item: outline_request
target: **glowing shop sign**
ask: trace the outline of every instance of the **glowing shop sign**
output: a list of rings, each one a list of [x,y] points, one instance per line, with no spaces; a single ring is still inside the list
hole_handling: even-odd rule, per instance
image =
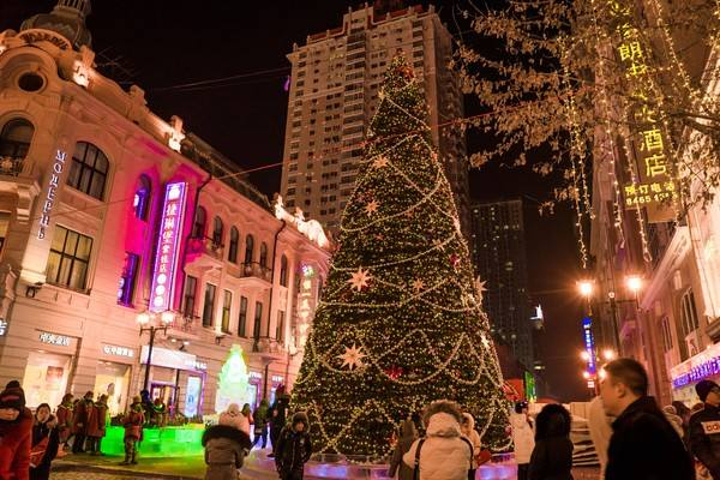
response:
[[[597,371],[596,368],[596,363],[594,347],[594,338],[592,332],[592,319],[589,317],[585,317],[582,324],[583,328],[583,333],[585,348],[588,354],[587,366],[587,370],[591,375],[595,375]]]
[[[50,333],[46,332],[41,332],[39,336],[39,340],[43,343],[59,346],[70,346],[71,341],[70,337]]]
[[[172,297],[174,292],[175,274],[178,261],[180,233],[182,229],[186,198],[186,182],[175,182],[167,184],[160,230],[156,255],[155,266],[152,281],[150,304],[150,312],[163,312],[170,309]]]
[[[7,332],[8,323],[4,319],[0,319],[0,337],[5,336]]]
[[[103,353],[107,355],[122,356],[120,357],[135,358],[135,353],[134,349],[112,345],[105,344],[102,349]]]
[[[48,185],[47,194],[42,208],[42,212],[40,216],[37,238],[41,240],[46,237],[46,229],[49,225],[50,219],[50,214],[54,205],[56,194],[56,189],[58,188],[60,177],[63,171],[66,160],[66,152],[59,149],[56,152],[53,164],[53,167]]]

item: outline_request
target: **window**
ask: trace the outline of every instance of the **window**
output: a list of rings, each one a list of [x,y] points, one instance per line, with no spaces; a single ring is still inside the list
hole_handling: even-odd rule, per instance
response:
[[[686,336],[699,328],[699,323],[693,290],[689,289],[682,297],[682,309],[681,316],[682,314],[683,334]]]
[[[193,319],[195,316],[195,303],[197,287],[197,278],[189,275],[187,275],[185,280],[185,284],[183,298],[182,312],[185,318]]]
[[[77,142],[73,155],[72,164],[67,182],[68,185],[92,197],[102,200],[109,167],[109,163],[105,154],[94,145],[86,142]]]
[[[672,337],[669,318],[667,316],[662,319],[661,325],[663,344],[664,351],[666,352],[670,351],[673,347]]]
[[[267,244],[263,241],[260,248],[260,256],[259,261],[260,265],[264,268],[267,268],[268,252]]]
[[[278,342],[284,342],[284,333],[285,315],[285,311],[277,311],[277,320],[276,333],[275,337]]]
[[[151,189],[150,179],[145,175],[141,175],[138,180],[133,200],[133,208],[135,217],[143,221],[147,220],[147,216],[149,209],[149,204]]]
[[[230,328],[229,330],[230,322],[230,316],[232,305],[232,292],[228,290],[224,290],[223,300],[222,321],[222,331],[226,333],[230,333]]]
[[[238,332],[238,336],[243,337],[247,336],[246,332],[247,314],[248,300],[246,296],[241,296],[239,310]]]
[[[47,282],[77,290],[85,290],[88,270],[93,240],[89,237],[57,225],[55,232],[48,259]]]
[[[213,324],[213,317],[215,296],[216,290],[216,286],[212,284],[208,283],[206,285],[202,320],[203,326],[207,327],[211,327]]]
[[[11,120],[5,124],[0,133],[0,157],[9,157],[12,159],[24,159],[28,152],[34,132],[34,127],[30,122],[24,119],[19,118]]]
[[[219,247],[222,245],[224,225],[220,217],[216,216],[213,222],[213,233],[212,240],[215,247]]]
[[[239,232],[237,228],[233,226],[230,232],[230,242],[229,247],[228,260],[233,263],[237,263],[238,250],[239,244]]]
[[[122,274],[119,284],[118,297],[118,304],[126,306],[132,306],[139,261],[139,256],[135,254],[127,252],[125,258]]]
[[[261,302],[256,302],[255,313],[253,332],[253,336],[256,340],[260,338],[261,330],[262,315],[263,305]]]
[[[205,233],[205,228],[207,217],[206,210],[202,207],[198,207],[195,217],[193,227],[191,234],[192,238],[203,238]]]
[[[253,261],[254,239],[252,235],[248,234],[246,237],[246,243],[245,258],[244,262],[247,264],[251,264]]]
[[[286,287],[288,286],[288,261],[287,257],[283,254],[281,258],[280,281],[280,285]]]

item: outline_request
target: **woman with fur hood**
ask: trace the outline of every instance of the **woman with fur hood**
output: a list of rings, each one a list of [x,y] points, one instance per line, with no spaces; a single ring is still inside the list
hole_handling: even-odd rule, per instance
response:
[[[518,402],[515,406],[514,412],[510,416],[510,423],[514,447],[515,458],[518,465],[518,480],[527,480],[529,465],[532,453],[535,446],[534,434],[534,428],[531,420],[528,414],[528,404],[525,402]]]
[[[414,442],[410,449],[403,457],[404,463],[412,468],[419,468],[419,480],[467,480],[468,472],[471,468],[474,455],[473,447],[469,440],[463,437],[461,433],[462,410],[457,403],[446,400],[440,400],[432,403],[425,410],[423,420],[426,426],[426,436]],[[416,467],[416,453],[418,462]]]
[[[477,459],[478,459],[481,452],[481,438],[479,434],[475,429],[475,422],[473,417],[470,413],[464,412],[461,424],[461,432],[463,436],[469,440],[473,447],[473,458],[471,468],[468,472],[468,480],[474,480],[476,475],[477,468],[480,466]]]
[[[250,437],[246,432],[231,425],[221,425],[210,426],[203,434],[202,443],[205,449],[205,462],[207,466],[204,480],[237,480],[238,476],[237,469],[241,468],[245,458],[251,447]]]
[[[10,381],[0,396],[0,479],[29,480],[30,456],[32,438],[33,416],[29,409],[25,407],[25,399],[24,392],[17,381]]]
[[[569,437],[571,428],[571,415],[562,405],[554,404],[548,404],[542,410],[536,420],[535,447],[531,457],[529,469],[529,480],[574,480],[571,473],[573,445]]]
[[[238,429],[249,436],[250,430],[250,424],[248,418],[242,414],[238,404],[232,402],[228,407],[226,411],[220,414],[218,422],[219,425],[228,426]]]

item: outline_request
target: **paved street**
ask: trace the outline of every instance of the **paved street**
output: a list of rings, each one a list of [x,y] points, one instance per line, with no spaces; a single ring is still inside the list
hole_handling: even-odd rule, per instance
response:
[[[81,472],[73,471],[71,472],[64,472],[52,473],[50,477],[53,480],[110,480],[108,479],[117,480],[129,480],[134,479],[137,477],[123,475],[123,476],[106,473]]]

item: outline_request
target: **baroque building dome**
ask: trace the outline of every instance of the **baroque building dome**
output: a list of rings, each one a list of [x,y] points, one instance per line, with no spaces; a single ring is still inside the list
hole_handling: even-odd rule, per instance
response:
[[[85,18],[90,14],[91,10],[90,0],[59,0],[51,13],[37,14],[24,21],[21,26],[20,31],[35,29],[41,29],[53,31],[65,37],[73,46],[73,48],[78,49],[82,46],[91,46],[91,34],[85,23]]]

